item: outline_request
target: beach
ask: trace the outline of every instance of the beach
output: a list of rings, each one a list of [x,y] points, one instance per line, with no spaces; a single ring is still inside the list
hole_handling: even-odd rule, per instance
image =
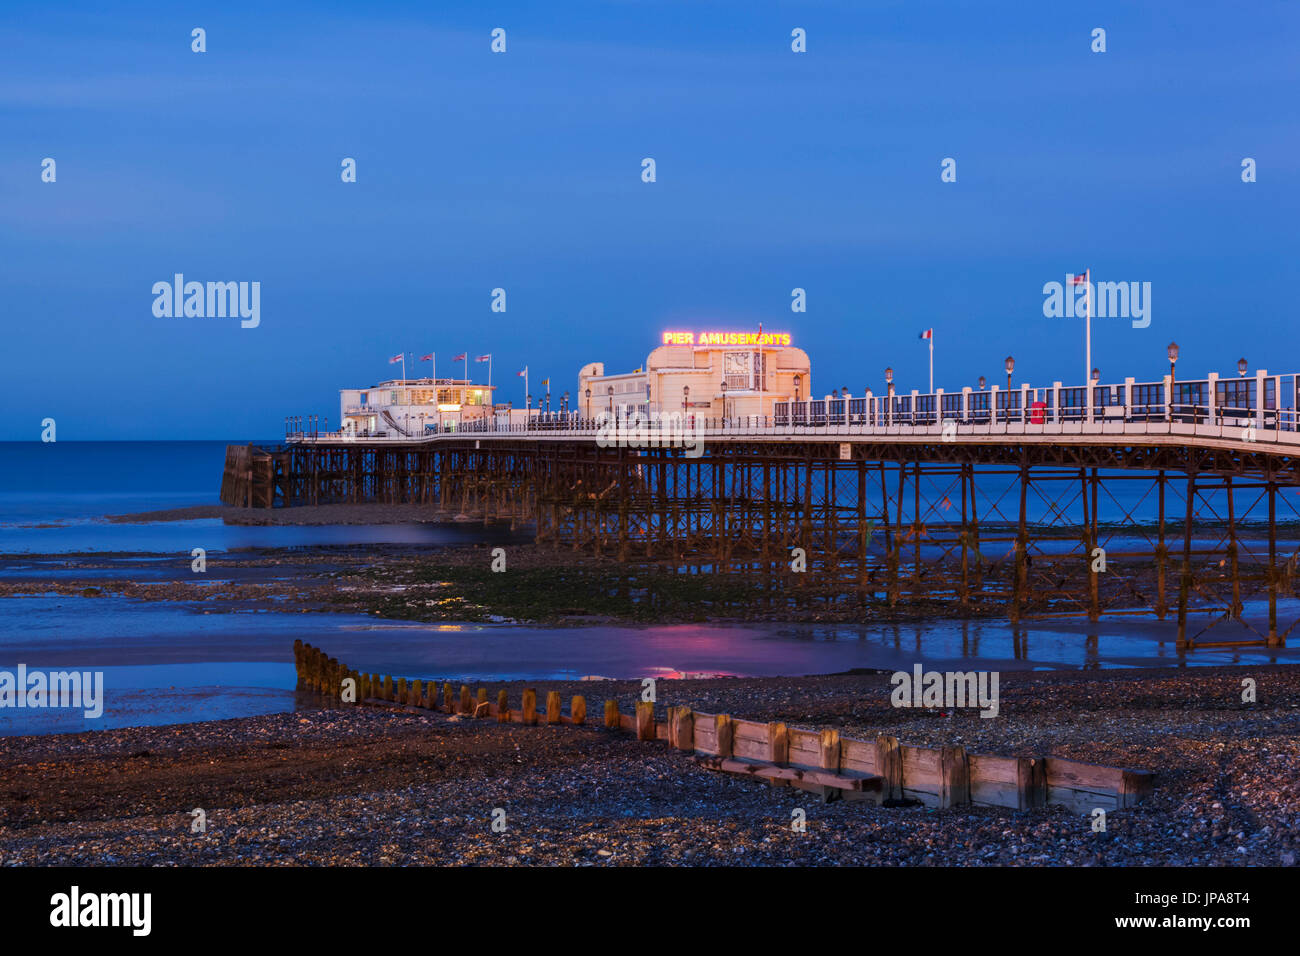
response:
[[[890,733],[913,745],[964,744],[970,753],[1048,754],[1157,772],[1156,789],[1136,807],[1108,813],[1105,832],[1094,832],[1090,816],[1056,807],[1025,811],[975,807],[944,810],[837,801],[702,769],[683,753],[594,727],[532,727],[367,706],[328,706],[311,694],[291,713],[201,723],[50,736],[0,738],[7,783],[0,793],[0,861],[5,864],[570,865],[1294,865],[1300,846],[1300,677],[1291,667],[1003,674],[999,718],[892,708],[887,675],[660,681],[659,702],[809,727],[836,727],[846,734]],[[641,685],[634,682],[557,682],[529,687],[630,701]],[[1241,678],[1258,681],[1259,703],[1241,703]],[[190,832],[195,808],[206,813],[206,833]],[[492,832],[493,810],[505,810],[505,832]],[[525,683],[490,685],[517,699]],[[806,832],[791,829],[796,808],[806,814]]]

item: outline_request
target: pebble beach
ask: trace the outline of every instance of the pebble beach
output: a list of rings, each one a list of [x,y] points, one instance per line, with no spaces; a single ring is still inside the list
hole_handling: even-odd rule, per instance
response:
[[[1056,807],[1025,811],[973,807],[945,810],[837,801],[703,769],[685,754],[596,727],[534,727],[369,706],[329,706],[305,693],[296,712],[223,721],[0,739],[0,863],[7,865],[675,865],[1051,865],[1055,866],[1294,865],[1300,848],[1300,673],[1288,667],[1225,667],[1188,670],[1002,673],[1000,715],[893,708],[887,675],[660,681],[659,702],[812,728],[837,727],[845,735],[893,734],[906,744],[962,743],[970,753],[1055,756],[1157,771],[1156,788],[1138,807],[1109,813],[1106,832],[1094,832],[1086,815]],[[639,683],[603,682],[500,684],[515,701],[525,686],[631,702]],[[1242,677],[1257,681],[1257,703],[1242,703]],[[206,832],[191,832],[196,807],[206,814]],[[791,827],[797,808],[806,814],[806,831]]]

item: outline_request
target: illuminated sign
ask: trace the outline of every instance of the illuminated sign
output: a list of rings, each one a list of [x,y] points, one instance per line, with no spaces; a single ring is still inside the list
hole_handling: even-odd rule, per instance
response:
[[[791,335],[784,333],[729,332],[703,331],[699,333],[670,331],[662,334],[662,345],[716,346],[784,347],[791,345]]]

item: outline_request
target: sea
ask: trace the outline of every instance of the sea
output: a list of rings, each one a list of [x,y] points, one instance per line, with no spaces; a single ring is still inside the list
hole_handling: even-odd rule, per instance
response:
[[[222,719],[287,711],[316,704],[294,689],[292,642],[299,637],[369,671],[481,681],[692,676],[808,676],[861,669],[908,670],[919,661],[928,669],[1032,670],[1254,664],[1295,661],[1299,652],[1289,648],[1201,648],[1179,655],[1169,623],[1135,618],[1088,621],[976,621],[935,617],[916,623],[609,626],[538,627],[510,622],[421,624],[326,612],[302,613],[238,602],[143,601],[111,596],[87,597],[40,592],[40,581],[123,577],[138,582],[174,580],[176,571],[163,566],[201,546],[207,553],[209,584],[295,573],[292,556],[309,548],[356,545],[440,546],[480,542],[529,541],[529,534],[465,523],[287,526],[229,526],[217,518],[151,521],[146,513],[217,504],[226,447],[231,441],[0,443],[0,581],[32,581],[32,591],[0,599],[0,671],[73,670],[103,673],[104,712],[95,718],[73,709],[0,707],[0,735],[53,733]],[[284,549],[285,561],[271,569],[222,569],[222,555],[267,548]],[[1137,482],[1109,493],[1132,496],[1114,505],[1153,520],[1154,505]],[[82,557],[114,558],[111,569],[85,570],[74,567]],[[1244,613],[1248,626],[1263,627],[1265,609],[1250,603]],[[1216,640],[1231,640],[1242,627],[1228,621],[1213,628]],[[1282,617],[1293,621],[1300,610],[1284,601]],[[109,515],[146,515],[130,521],[106,521]]]

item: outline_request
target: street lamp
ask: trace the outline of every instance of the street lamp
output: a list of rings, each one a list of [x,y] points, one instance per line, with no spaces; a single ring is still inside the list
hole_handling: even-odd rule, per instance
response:
[[[589,420],[591,416],[590,407],[591,390],[589,386],[585,391],[586,403],[586,418]]]
[[[885,370],[886,386],[885,422],[886,426],[890,425],[892,421],[894,385],[893,386],[894,375],[892,367],[889,367]]]
[[[726,402],[727,384],[725,377],[721,384],[721,391],[723,402],[723,420],[725,424],[727,416],[727,406]]]
[[[796,402],[800,400],[801,381],[802,379],[801,375],[796,374],[794,377],[794,382],[795,392],[794,399]]]
[[[683,394],[682,404],[683,410],[683,414],[687,415],[689,396],[689,386],[685,385],[682,390]]]
[[[1247,360],[1243,357],[1238,360],[1237,364],[1237,368],[1239,375],[1244,377],[1247,371],[1248,365]]]
[[[1015,359],[1010,355],[1005,358],[1004,365],[1007,378],[1007,391],[1004,400],[1006,415],[1006,421],[1010,423],[1012,410],[1010,399],[1012,384],[1012,376],[1015,366]]]
[[[978,380],[978,387],[980,391],[985,390],[987,385],[987,380],[985,376],[981,375]]]
[[[608,386],[609,408],[609,414],[610,418],[613,418],[613,402],[614,386]]]
[[[1173,422],[1173,407],[1175,392],[1175,367],[1179,354],[1179,347],[1176,342],[1171,341],[1167,348],[1167,353],[1170,363],[1170,386],[1168,416],[1170,421]]]

